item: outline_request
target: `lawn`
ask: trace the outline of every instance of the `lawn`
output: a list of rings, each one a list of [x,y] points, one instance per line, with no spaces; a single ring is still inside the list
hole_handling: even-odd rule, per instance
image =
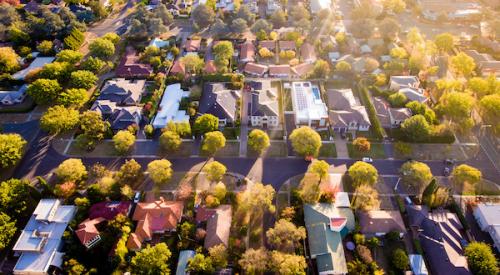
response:
[[[372,142],[371,147],[369,152],[362,153],[356,150],[353,145],[352,143],[347,143],[347,147],[348,151],[350,157],[356,159],[360,159],[363,157],[370,157],[374,159],[379,159],[387,157],[385,156],[384,145],[379,143],[373,143]]]
[[[80,156],[91,157],[112,156],[119,156],[114,147],[113,141],[107,140],[98,144],[94,150],[90,151],[90,152],[82,149],[77,146],[76,142],[73,141],[70,146],[67,152],[68,155]]]
[[[168,157],[185,157],[189,156],[193,154],[194,146],[194,142],[192,141],[183,141],[180,146],[179,149],[174,152],[160,152],[160,155],[165,155]]]
[[[265,154],[266,157],[286,157],[287,155],[287,146],[286,142],[280,141],[272,141],[270,146]]]
[[[235,140],[238,138],[236,137],[240,135],[240,128],[238,127],[225,127],[222,131],[223,134],[227,140]]]
[[[338,157],[337,156],[336,147],[334,143],[323,143],[320,149],[319,153],[319,157],[332,158]]]
[[[239,152],[240,142],[238,141],[226,141],[226,143],[225,147],[220,149],[216,154],[216,156],[220,157],[229,156],[239,156]]]
[[[462,195],[479,195],[496,196],[500,195],[500,190],[497,185],[493,182],[483,179],[482,181],[473,186],[468,185],[468,186],[463,188],[462,193],[461,191]]]

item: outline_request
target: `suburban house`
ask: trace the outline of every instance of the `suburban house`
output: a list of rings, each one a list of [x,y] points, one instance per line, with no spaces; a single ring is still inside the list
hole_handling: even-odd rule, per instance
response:
[[[315,51],[314,46],[309,43],[303,43],[301,47],[300,48],[300,54],[302,62],[309,63],[314,63],[317,59]]]
[[[235,9],[233,0],[217,0],[216,3],[216,9],[220,9],[224,11],[234,11],[234,9]]]
[[[395,128],[400,127],[401,123],[408,118],[412,116],[411,111],[407,108],[394,108],[390,107],[388,102],[386,102],[383,98],[379,97],[374,97],[372,101],[378,118],[380,122],[382,127],[387,128]]]
[[[360,105],[358,101],[355,97],[351,89],[327,89],[328,106],[330,110],[329,115],[330,124],[334,131],[338,132],[357,131],[368,131],[371,125],[365,106]]]
[[[310,8],[311,14],[316,14],[322,10],[331,10],[331,0],[311,0],[310,4]]]
[[[269,0],[268,2],[267,0],[266,10],[266,14],[269,15],[273,14],[275,12],[280,9],[281,9],[281,6],[280,1],[276,0]]]
[[[309,254],[316,264],[318,273],[323,275],[332,274],[346,274],[348,273],[342,240],[348,233],[355,229],[355,219],[352,210],[348,207],[337,207],[332,204],[322,203],[313,205],[308,204],[304,205],[304,214],[305,224],[307,231],[307,237],[309,245]]]
[[[251,126],[256,127],[271,128],[280,126],[278,95],[278,91],[276,87],[272,87],[270,80],[262,80],[260,81],[252,81],[247,84],[248,89],[251,91],[251,99],[249,111]]]
[[[476,50],[466,50],[465,53],[474,59],[476,65],[479,69],[480,70],[482,75],[485,76],[492,74],[496,76],[500,76],[500,61],[495,60],[491,55],[484,53],[480,53]]]
[[[401,238],[406,232],[406,228],[402,216],[398,210],[372,210],[370,211],[359,211],[357,214],[361,230],[361,233],[369,237],[377,236],[378,237],[383,236],[388,233],[392,231],[398,232]]]
[[[27,95],[26,93],[27,87],[27,85],[22,85],[18,90],[12,91],[0,91],[0,105],[12,105],[22,103],[25,99]]]
[[[120,130],[125,129],[129,126],[134,125],[139,125],[142,117],[142,108],[136,105],[141,101],[143,91],[145,90],[145,80],[140,80],[136,79],[132,80],[127,80],[123,78],[115,78],[107,81],[101,90],[100,95],[91,107],[91,110],[101,113],[102,117],[110,122],[111,128],[113,130]]]
[[[244,42],[241,46],[239,54],[239,58],[240,62],[246,63],[247,62],[254,62],[255,60],[255,49],[256,51],[254,44],[250,41]]]
[[[131,47],[127,47],[125,56],[122,59],[120,63],[117,67],[115,72],[118,77],[129,78],[146,78],[150,76],[153,72],[151,65],[141,63],[138,55],[136,51]]]
[[[89,249],[96,245],[101,239],[101,237],[98,229],[98,225],[102,223],[113,219],[119,214],[123,215],[128,216],[131,208],[131,201],[126,201],[122,202],[118,201],[119,202],[100,202],[93,205],[91,207],[89,210],[89,217],[78,225],[78,227],[75,231],[76,236],[77,236],[82,244],[88,249]]]
[[[409,254],[408,256],[409,258],[411,271],[412,271],[414,275],[427,275],[429,274],[423,257],[419,254]]]
[[[260,41],[259,42],[259,48],[266,48],[272,52],[274,52],[276,49],[276,41],[272,40],[262,40]]]
[[[311,63],[301,63],[291,68],[291,69],[295,76],[296,76],[303,79],[308,77],[313,71],[314,69],[314,65]]]
[[[184,52],[189,53],[196,53],[200,51],[201,47],[201,40],[199,39],[187,39],[183,47]]]
[[[461,243],[464,238],[462,233],[463,228],[457,215],[446,210],[435,210],[430,213],[426,206],[416,205],[406,205],[410,226],[413,236],[419,239],[426,256],[429,270],[433,274],[445,274],[470,275],[471,273],[468,269],[466,258],[463,254],[463,250]]]
[[[14,274],[52,274],[56,268],[62,269],[64,252],[61,251],[63,243],[62,238],[68,224],[73,218],[77,210],[76,206],[70,205],[62,205],[62,201],[55,199],[41,199],[25,227],[21,233],[13,248],[15,256],[19,257],[13,271]]]
[[[399,91],[400,89],[407,88],[417,88],[420,86],[420,82],[417,76],[391,76],[390,78],[389,85],[389,89],[393,91]]]
[[[326,104],[322,101],[320,90],[318,86],[314,85],[310,82],[293,82],[288,86],[291,90],[292,105],[295,116],[295,123],[297,126],[302,125],[318,128],[327,128],[328,113]]]
[[[488,232],[494,243],[494,247],[500,252],[500,221],[498,218],[500,214],[500,204],[486,204],[482,203],[478,204],[473,213],[476,220],[478,224],[482,231]]]
[[[279,49],[280,51],[291,50],[295,51],[296,49],[296,45],[295,41],[288,41],[280,40],[279,42],[278,40]]]
[[[12,77],[15,80],[24,80],[26,76],[29,73],[35,70],[42,68],[47,64],[52,63],[55,59],[55,57],[36,57],[29,65],[29,66],[13,74]]]
[[[206,228],[206,236],[204,242],[204,246],[206,250],[212,247],[221,244],[228,248],[229,240],[230,230],[232,218],[232,212],[231,205],[219,205],[215,210],[213,215],[208,218]]]
[[[282,64],[284,65],[269,65],[268,67],[269,71],[268,73],[270,77],[284,78],[288,78],[292,77],[292,71],[290,65],[286,64]]]
[[[205,83],[198,111],[202,114],[211,114],[219,118],[219,126],[232,125],[238,118],[238,109],[239,111],[238,103],[241,97],[240,91],[236,90],[231,90],[227,88],[225,83]]]
[[[169,42],[168,40],[164,40],[157,37],[155,37],[155,38],[151,40],[148,46],[152,46],[156,47],[160,49],[169,46]]]
[[[183,201],[165,201],[161,196],[159,200],[151,202],[144,202],[138,203],[133,215],[132,220],[137,222],[135,233],[131,233],[127,242],[127,247],[131,250],[136,251],[141,249],[143,242],[152,240],[155,234],[163,234],[167,232],[171,232],[176,231],[177,225],[181,220],[183,211]]]
[[[250,62],[249,62],[245,64],[244,71],[245,74],[256,77],[262,77],[268,70],[268,66]]]
[[[181,250],[179,254],[179,258],[177,264],[176,273],[174,274],[179,275],[183,275],[188,274],[187,271],[187,267],[189,259],[193,258],[196,254],[195,251],[191,250]]]
[[[419,101],[417,102],[423,103],[427,101],[428,99],[429,98],[425,95],[424,94],[424,90],[419,88],[414,88],[406,87],[399,90],[399,93],[401,93],[410,101]]]
[[[180,74],[185,75],[186,73],[185,67],[183,63],[180,59],[176,59],[170,69],[169,74],[173,75],[174,74]]]
[[[175,123],[184,122],[189,122],[190,117],[185,110],[180,110],[180,104],[182,99],[189,97],[189,91],[182,90],[180,82],[175,84],[171,84],[166,87],[159,105],[158,111],[153,120],[152,124],[155,129],[163,129],[171,120]]]

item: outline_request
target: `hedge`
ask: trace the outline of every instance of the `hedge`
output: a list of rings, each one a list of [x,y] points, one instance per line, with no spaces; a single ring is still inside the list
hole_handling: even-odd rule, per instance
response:
[[[446,134],[442,135],[431,134],[426,140],[423,140],[418,142],[411,140],[409,140],[405,134],[404,134],[400,128],[396,128],[398,129],[391,129],[391,136],[398,140],[405,142],[412,143],[437,143],[450,144],[454,142],[455,141],[455,137],[451,132]]]
[[[363,103],[366,108],[369,118],[371,122],[371,128],[374,134],[377,138],[381,139],[386,135],[384,130],[379,121],[377,115],[375,108],[369,97],[367,88],[359,82],[358,87],[359,95]]]

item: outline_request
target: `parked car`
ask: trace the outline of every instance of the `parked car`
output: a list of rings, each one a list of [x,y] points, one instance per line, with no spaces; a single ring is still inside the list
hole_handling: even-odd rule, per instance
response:
[[[133,202],[136,203],[138,203],[140,200],[141,196],[141,192],[139,191],[137,191],[134,196]]]
[[[452,159],[445,159],[444,162],[445,165],[450,165],[450,166],[454,164],[455,161]]]
[[[364,157],[363,156],[362,161],[368,163],[372,163],[373,161],[373,159],[369,157]]]

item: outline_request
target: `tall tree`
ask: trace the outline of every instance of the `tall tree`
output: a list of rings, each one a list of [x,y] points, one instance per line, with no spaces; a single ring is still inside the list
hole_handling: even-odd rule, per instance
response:
[[[254,151],[260,154],[264,152],[270,145],[270,141],[269,137],[266,132],[263,131],[259,129],[254,129],[249,133],[248,140],[248,146]]]
[[[217,66],[218,71],[225,72],[229,69],[228,68],[229,62],[233,55],[234,51],[232,43],[229,41],[219,41],[213,48],[213,52],[216,66]]]
[[[127,130],[119,130],[113,137],[113,141],[115,150],[120,154],[125,154],[129,152],[131,150],[135,143],[136,138],[134,134]]]
[[[0,251],[2,251],[8,246],[12,239],[17,229],[16,226],[16,220],[11,219],[8,215],[2,212],[0,212]]]
[[[152,181],[157,185],[161,185],[166,183],[171,179],[173,172],[171,165],[172,166],[171,162],[165,159],[162,159],[158,160],[154,160],[150,162],[147,166],[147,172]]]
[[[348,173],[353,182],[353,186],[359,186],[365,184],[373,186],[377,182],[378,178],[378,172],[376,168],[372,165],[361,161],[358,161],[351,165],[348,170]]]
[[[79,182],[83,180],[88,176],[87,171],[81,159],[71,158],[66,160],[65,160],[57,167],[55,171],[55,175],[63,182]]]
[[[169,262],[168,262],[171,256],[171,252],[165,243],[160,242],[154,246],[148,246],[137,253],[131,260],[131,267],[134,274],[144,275],[149,274],[170,274]]]
[[[304,126],[293,130],[289,137],[291,141],[294,151],[298,154],[304,156],[312,156],[314,157],[318,155],[320,148],[322,144],[320,135],[315,131],[311,127]]]
[[[467,78],[472,76],[476,67],[476,65],[473,58],[463,52],[461,52],[455,56],[451,57],[451,65],[456,74]]]
[[[452,93],[448,93],[444,95],[440,98],[438,106],[436,108],[464,131],[470,129],[473,125],[474,122],[470,118],[472,110],[475,104],[475,100],[470,94],[462,92],[456,92]]]
[[[79,111],[58,105],[57,106],[51,107],[44,113],[40,119],[40,127],[44,130],[52,134],[58,134],[64,132],[69,131],[73,129],[78,125],[79,121]]]
[[[204,114],[196,118],[194,125],[194,129],[197,134],[202,135],[209,132],[215,131],[218,129],[219,125],[219,119],[213,115],[209,114]]]
[[[500,94],[491,94],[493,95],[488,95],[482,98],[479,102],[480,112],[484,121],[492,126],[495,133],[500,134],[500,124],[498,123],[498,119],[500,116]]]
[[[161,148],[167,152],[174,152],[179,149],[179,148],[182,143],[182,141],[179,135],[175,132],[170,130],[165,130],[161,135],[159,139],[159,141]]]
[[[474,274],[480,275],[499,274],[500,270],[498,266],[498,262],[490,246],[485,243],[479,242],[472,242],[465,248],[464,253],[468,264],[471,270]]]
[[[267,238],[269,243],[275,248],[280,251],[292,253],[297,245],[300,245],[300,241],[306,238],[306,233],[305,228],[300,226],[298,227],[291,222],[284,219],[280,219],[275,223],[274,227],[269,229],[266,233]]]
[[[204,135],[204,138],[202,146],[202,150],[210,155],[214,155],[218,150],[224,147],[226,143],[226,139],[222,133],[223,132],[217,131],[212,131],[214,132],[209,132]]]
[[[306,274],[305,270],[307,266],[304,256],[292,254],[288,254],[276,251],[272,251],[271,254],[271,269],[278,274],[282,275],[289,274],[299,275]]]
[[[379,195],[377,190],[369,185],[365,184],[357,186],[354,192],[353,199],[352,204],[351,202],[351,207],[355,209],[359,209],[364,211],[368,211],[378,209],[380,205]]]
[[[21,59],[11,47],[1,47],[0,50],[0,72],[3,73],[11,73],[17,71],[20,67],[19,60]]]
[[[443,33],[436,36],[435,37],[434,41],[438,49],[442,51],[448,52],[452,50],[454,46],[454,38],[452,34],[448,33]]]
[[[129,184],[133,186],[137,183],[141,182],[144,176],[141,165],[136,161],[133,159],[129,159],[131,160],[126,160],[124,164],[122,165],[121,166],[119,170],[116,174],[117,180],[119,182],[123,185],[124,184]]]
[[[213,161],[207,164],[206,164],[203,170],[207,175],[207,178],[212,181],[216,182],[222,180],[222,179],[225,174],[227,170],[227,168],[221,163],[217,161]]]
[[[409,161],[404,163],[401,167],[400,171],[402,175],[402,179],[404,183],[415,190],[417,194],[422,194],[422,192],[432,179],[433,175],[428,165],[424,163],[416,161]]]
[[[241,194],[241,200],[239,206],[240,210],[245,211],[243,212],[249,211],[252,216],[260,217],[262,215],[267,211],[270,212],[274,212],[275,208],[273,202],[272,203],[275,193],[274,188],[270,185],[264,185],[261,183],[256,183]]]
[[[51,103],[55,101],[62,90],[62,88],[59,84],[57,80],[47,79],[37,79],[28,86],[27,90],[27,94],[38,104],[46,104]]]
[[[195,23],[198,28],[202,29],[206,28],[214,22],[215,14],[213,10],[205,5],[202,4],[197,6],[196,7],[191,13],[191,17]]]
[[[9,167],[17,163],[21,159],[24,152],[25,145],[28,143],[23,139],[21,135],[17,134],[0,134],[0,167],[5,168]]]
[[[269,256],[267,251],[263,248],[258,249],[254,249],[250,248],[245,251],[242,256],[238,263],[247,274],[259,274],[263,272],[267,271],[268,265],[268,258]]]
[[[461,164],[453,169],[452,175],[452,179],[455,184],[459,185],[468,184],[473,186],[474,185],[481,181],[482,177],[482,175],[481,171],[474,167],[465,164]]]
[[[401,125],[401,129],[409,141],[423,141],[427,140],[431,132],[431,127],[426,119],[423,115],[417,114],[403,121]]]

